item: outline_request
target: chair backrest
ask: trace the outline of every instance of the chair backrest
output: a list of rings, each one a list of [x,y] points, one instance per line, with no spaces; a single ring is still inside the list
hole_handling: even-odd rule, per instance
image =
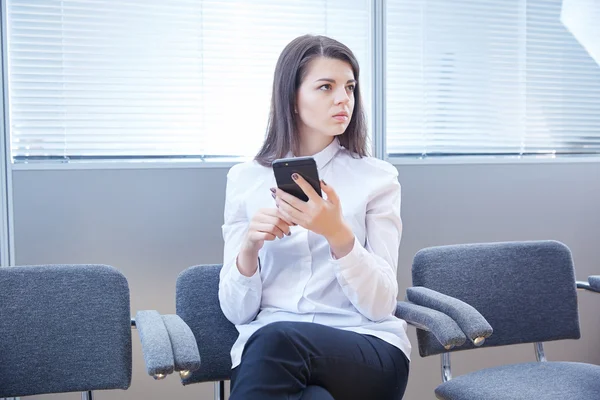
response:
[[[126,389],[130,386],[132,361],[129,292],[127,280],[121,273],[112,267],[100,265],[48,265],[0,268],[0,397],[11,397],[50,393],[77,392],[108,389]]]
[[[231,365],[230,351],[238,335],[237,329],[224,315],[221,310],[218,297],[219,275],[222,265],[199,265],[187,269],[180,274],[177,280],[176,291],[176,312],[189,326],[196,338],[200,355],[202,360],[202,366],[199,370],[195,371],[187,378],[182,380],[183,385],[202,382],[228,380],[231,375]]]
[[[571,251],[564,244],[554,241],[532,241],[457,245],[427,248],[420,251],[415,255],[412,270],[413,286],[424,286],[464,301],[476,308],[488,321],[494,329],[493,335],[487,339],[482,347],[500,346],[521,343],[529,343],[580,337],[576,287]],[[430,333],[418,330],[419,350],[422,357],[447,352]],[[475,348],[468,342],[452,351]]]

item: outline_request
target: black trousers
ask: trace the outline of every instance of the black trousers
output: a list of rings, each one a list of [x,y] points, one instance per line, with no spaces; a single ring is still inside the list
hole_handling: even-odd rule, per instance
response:
[[[406,388],[409,368],[409,362],[401,350],[376,337],[341,330],[314,323],[292,322],[276,322],[261,328],[250,337],[245,347],[240,364],[232,371],[230,400],[297,400],[401,400]]]

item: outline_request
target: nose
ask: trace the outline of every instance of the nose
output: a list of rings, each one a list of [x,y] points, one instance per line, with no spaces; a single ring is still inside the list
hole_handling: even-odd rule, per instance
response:
[[[350,101],[350,97],[345,87],[341,87],[340,89],[336,91],[335,102],[336,105],[349,103],[348,102]]]

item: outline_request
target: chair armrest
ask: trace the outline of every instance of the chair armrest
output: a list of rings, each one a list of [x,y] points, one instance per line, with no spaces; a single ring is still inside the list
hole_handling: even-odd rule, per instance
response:
[[[595,275],[597,276],[592,276],[588,277],[588,281],[593,291],[598,292],[600,292],[600,275]]]
[[[583,281],[577,281],[576,284],[578,289],[583,289],[594,292],[600,293],[600,275],[595,275],[597,276],[589,276],[587,282]]]
[[[171,314],[169,315],[163,315],[162,318],[170,339],[174,360],[174,369],[180,373],[181,378],[185,378],[189,376],[191,371],[199,370],[201,364],[201,360],[196,339],[190,328],[178,315]]]
[[[139,333],[147,373],[157,379],[161,379],[172,373],[174,369],[174,357],[169,334],[161,316],[157,311],[151,310],[137,311],[134,323]]]
[[[426,331],[431,332],[442,345],[448,350],[456,346],[460,346],[464,344],[466,340],[465,335],[454,320],[444,313],[408,302],[398,302],[396,309],[395,316],[402,319],[419,329]]]
[[[468,338],[472,341],[475,346],[481,346],[487,337],[491,336],[493,329],[484,317],[472,306],[460,300],[424,287],[412,287],[407,289],[407,299],[416,304],[442,312],[452,318],[458,325]]]

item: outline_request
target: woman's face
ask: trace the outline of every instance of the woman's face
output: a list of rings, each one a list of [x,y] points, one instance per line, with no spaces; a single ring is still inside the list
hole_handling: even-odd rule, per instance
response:
[[[354,91],[357,84],[350,64],[340,60],[324,57],[320,57],[311,61],[307,67],[307,73],[298,90],[296,102],[296,110],[299,116],[299,135],[304,138],[324,135],[330,137],[344,133],[350,122],[355,104]]]

